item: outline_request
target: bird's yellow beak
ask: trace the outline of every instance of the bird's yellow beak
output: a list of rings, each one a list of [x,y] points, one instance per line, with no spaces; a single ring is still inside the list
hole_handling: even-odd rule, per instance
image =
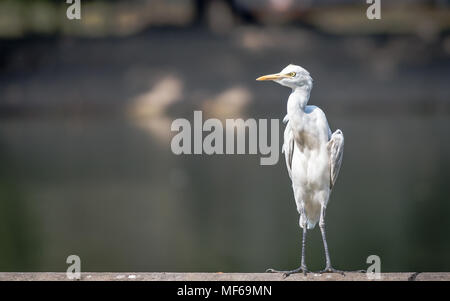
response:
[[[276,80],[278,80],[284,78],[289,78],[290,76],[283,74],[278,73],[276,74],[271,74],[262,76],[257,78],[256,80],[259,81]]]

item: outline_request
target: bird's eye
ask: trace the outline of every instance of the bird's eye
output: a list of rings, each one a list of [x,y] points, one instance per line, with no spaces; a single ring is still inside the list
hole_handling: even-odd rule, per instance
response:
[[[290,76],[293,77],[297,74],[295,72],[291,72],[287,74]]]

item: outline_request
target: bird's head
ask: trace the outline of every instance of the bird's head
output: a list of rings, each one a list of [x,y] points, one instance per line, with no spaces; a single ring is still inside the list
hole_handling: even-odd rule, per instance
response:
[[[301,67],[296,65],[290,64],[281,71],[281,72],[273,74],[265,75],[255,79],[259,81],[264,81],[271,80],[276,82],[281,85],[294,89],[299,88],[304,88],[309,90],[312,88],[313,82],[312,78],[307,70]]]

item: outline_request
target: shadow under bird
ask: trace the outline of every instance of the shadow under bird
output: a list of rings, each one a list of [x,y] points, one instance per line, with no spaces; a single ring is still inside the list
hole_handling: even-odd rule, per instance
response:
[[[268,268],[267,272],[279,272],[287,276],[293,273],[303,272],[305,276],[308,271],[305,261],[306,234],[309,229],[313,229],[318,222],[322,236],[326,259],[326,268],[318,273],[335,272],[344,273],[332,267],[326,238],[325,225],[325,215],[327,206],[332,189],[335,185],[342,162],[344,147],[344,135],[339,129],[332,133],[329,127],[326,116],[319,107],[312,105],[307,105],[313,85],[313,81],[308,71],[299,66],[290,64],[279,73],[262,76],[256,79],[260,81],[272,81],[292,89],[287,102],[287,114],[283,120],[286,124],[284,135],[283,151],[285,156],[288,173],[291,179],[294,197],[296,202],[297,210],[300,215],[299,224],[303,231],[302,244],[301,265],[296,269],[288,271],[280,271]]]

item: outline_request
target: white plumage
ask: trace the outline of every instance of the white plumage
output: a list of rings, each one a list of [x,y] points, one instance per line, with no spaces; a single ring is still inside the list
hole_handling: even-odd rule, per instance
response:
[[[283,147],[288,173],[291,180],[295,200],[300,217],[299,224],[303,229],[302,262],[300,268],[290,271],[281,271],[287,275],[300,271],[307,272],[305,260],[306,229],[312,229],[319,222],[321,230],[326,254],[327,266],[322,272],[340,272],[331,267],[331,264],[325,234],[325,212],[332,188],[335,184],[342,162],[344,142],[344,137],[341,130],[337,130],[332,134],[324,112],[316,106],[307,105],[313,84],[310,74],[302,67],[294,65],[289,65],[279,73],[260,77],[256,80],[272,80],[282,85],[292,89],[287,104],[287,115],[283,120],[286,124]]]

